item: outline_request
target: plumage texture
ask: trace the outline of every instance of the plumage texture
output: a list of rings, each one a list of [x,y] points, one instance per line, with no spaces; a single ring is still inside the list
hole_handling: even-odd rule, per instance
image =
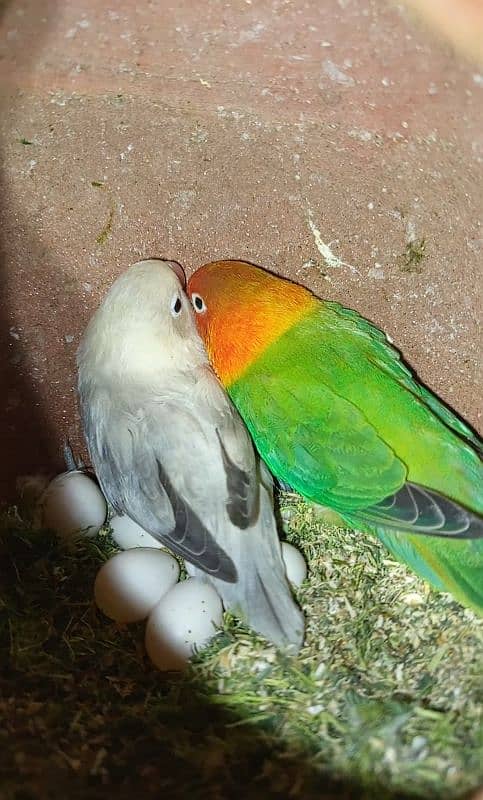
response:
[[[469,428],[413,377],[383,333],[360,315],[336,303],[319,300],[307,290],[243,262],[215,262],[196,271],[187,285],[197,314],[197,325],[216,371],[244,419],[262,456],[276,477],[314,502],[331,507],[354,528],[375,532],[397,557],[441,590],[451,591],[460,601],[481,612],[483,608],[483,512],[481,442]]]
[[[285,574],[274,516],[271,478],[263,472],[243,422],[210,367],[202,341],[196,331],[191,306],[174,271],[167,263],[153,260],[134,265],[115,282],[87,328],[78,352],[79,390],[81,413],[92,462],[105,495],[118,513],[126,513],[152,535],[192,563],[212,582],[228,608],[241,615],[254,629],[278,645],[299,648],[303,638],[303,616],[293,600]]]

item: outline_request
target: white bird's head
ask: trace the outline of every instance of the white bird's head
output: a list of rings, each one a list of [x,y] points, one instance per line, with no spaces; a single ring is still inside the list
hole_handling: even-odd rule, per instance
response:
[[[145,380],[173,370],[191,369],[207,362],[206,352],[196,329],[191,304],[184,291],[185,279],[182,267],[175,262],[151,259],[135,263],[115,281],[89,323],[78,351],[78,364],[80,372],[95,370],[98,376],[103,375],[111,379],[118,377],[123,380]]]

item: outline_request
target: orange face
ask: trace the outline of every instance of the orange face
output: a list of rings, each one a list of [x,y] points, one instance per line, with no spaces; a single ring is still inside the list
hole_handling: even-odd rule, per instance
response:
[[[203,339],[214,368],[223,383],[228,386],[238,379],[249,366],[277,339],[311,309],[316,300],[307,290],[248,263],[239,261],[219,261],[200,267],[189,280],[187,290],[194,308],[198,330]]]

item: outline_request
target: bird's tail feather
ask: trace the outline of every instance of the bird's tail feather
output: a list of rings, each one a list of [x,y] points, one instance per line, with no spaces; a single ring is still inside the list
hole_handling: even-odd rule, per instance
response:
[[[217,589],[221,594],[225,606],[238,615],[254,630],[279,647],[293,649],[296,653],[302,645],[304,633],[304,625],[303,614],[296,604],[285,576],[281,555],[279,563],[273,559],[263,565],[256,558],[252,559],[247,548],[245,553],[240,554],[239,580],[237,584],[226,584],[222,586],[222,581],[217,581]]]
[[[242,531],[238,530],[225,533],[223,547],[230,555],[237,568],[238,578],[237,583],[229,583],[212,578],[210,580],[222,598],[225,607],[243,619],[250,627],[280,648],[298,651],[302,645],[304,636],[304,617],[293,597],[286,575],[281,553],[281,547],[272,510],[272,496],[263,486],[260,498],[260,518],[257,525]]]

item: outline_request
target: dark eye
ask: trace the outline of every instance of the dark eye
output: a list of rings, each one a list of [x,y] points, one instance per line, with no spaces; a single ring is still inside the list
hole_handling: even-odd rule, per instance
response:
[[[197,313],[204,313],[206,310],[206,305],[203,299],[199,294],[193,293],[192,296],[192,303],[194,308]]]
[[[177,317],[181,311],[182,307],[182,303],[180,297],[177,295],[175,295],[172,300],[171,303],[171,312],[173,317]]]

